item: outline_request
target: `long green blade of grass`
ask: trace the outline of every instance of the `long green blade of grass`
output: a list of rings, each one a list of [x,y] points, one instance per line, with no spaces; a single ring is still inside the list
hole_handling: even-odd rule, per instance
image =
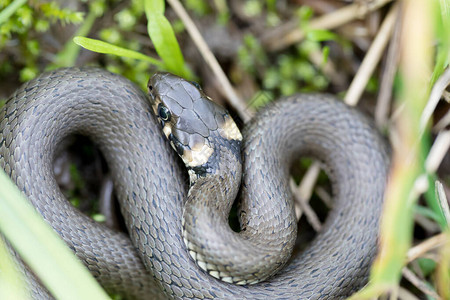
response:
[[[164,15],[164,0],[145,0],[145,12],[148,20],[147,27],[149,35],[159,56],[163,61],[168,71],[186,78],[192,78],[192,76],[185,65],[183,56],[180,48],[175,36],[175,34],[170,23]]]
[[[402,105],[404,109],[397,119],[395,126],[398,138],[394,150],[390,176],[385,196],[385,203],[380,228],[380,249],[371,271],[370,282],[368,286],[357,294],[353,295],[352,299],[371,299],[397,288],[406,260],[406,254],[411,244],[413,227],[413,208],[422,190],[421,186],[427,183],[424,162],[427,141],[421,133],[419,121],[427,100],[430,89],[429,80],[431,76],[432,40],[433,32],[430,20],[432,18],[431,5],[427,0],[410,0],[403,3],[403,17],[401,46],[402,50],[399,73],[402,80],[400,90],[397,96],[398,105]]]
[[[158,67],[163,67],[163,63],[158,60],[135,51],[116,46],[103,41],[98,40],[84,37],[80,36],[77,36],[72,39],[78,45],[89,50],[100,53],[109,54],[141,60],[146,61]]]
[[[25,262],[29,266],[56,299],[110,299],[87,270],[47,223],[45,223],[39,215],[32,207],[4,172],[0,169],[0,230],[13,247]]]
[[[442,183],[436,180],[435,186],[437,197],[439,200],[439,204],[443,213],[445,217],[446,226],[444,230],[446,237],[445,243],[442,247],[440,253],[440,257],[441,259],[436,272],[438,291],[439,289],[442,299],[450,299],[450,234],[450,210],[447,198]]]
[[[25,282],[18,270],[17,271],[16,266],[10,254],[2,237],[0,237],[0,299],[21,300],[29,299],[29,295],[27,294],[26,289]]]

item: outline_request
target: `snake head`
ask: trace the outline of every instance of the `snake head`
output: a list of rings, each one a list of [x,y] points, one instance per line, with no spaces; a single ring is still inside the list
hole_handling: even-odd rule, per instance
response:
[[[205,165],[213,155],[216,147],[217,136],[229,140],[242,141],[242,135],[233,120],[225,109],[212,101],[210,97],[205,94],[197,83],[188,81],[182,78],[169,73],[158,72],[153,75],[149,81],[148,86],[153,112],[162,126],[163,132],[173,148],[183,160],[186,166],[190,169],[197,168]]]

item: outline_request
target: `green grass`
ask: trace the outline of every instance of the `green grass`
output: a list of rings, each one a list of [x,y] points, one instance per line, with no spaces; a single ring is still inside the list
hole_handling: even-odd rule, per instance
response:
[[[174,31],[171,25],[164,15],[165,5],[164,1],[160,0],[144,0],[145,13],[147,18],[147,28],[149,36],[155,46],[156,50],[162,61],[153,58],[142,54],[133,50],[122,48],[103,41],[78,36],[73,39],[75,43],[89,50],[100,53],[108,54],[145,61],[161,69],[163,69],[188,79],[192,79],[193,75],[189,70],[186,65],[175,35]]]
[[[380,250],[372,269],[370,285],[352,298],[357,299],[369,299],[397,288],[401,275],[402,270],[405,266],[406,253],[411,246],[412,238],[413,215],[416,201],[423,192],[434,190],[434,184],[429,184],[429,177],[435,178],[435,174],[427,174],[425,170],[425,158],[429,153],[428,133],[423,134],[423,130],[419,127],[421,115],[428,99],[431,88],[437,78],[436,74],[441,74],[448,65],[450,49],[448,42],[450,35],[450,27],[445,28],[443,24],[449,20],[448,11],[435,2],[419,1],[415,2],[411,1],[405,3],[404,16],[406,24],[403,28],[402,43],[403,50],[400,63],[401,86],[397,96],[398,106],[402,106],[403,110],[396,121],[396,128],[399,140],[394,153],[391,174],[386,196],[386,202],[382,219],[381,230]],[[444,217],[445,211],[440,208],[437,197],[428,197],[428,202],[432,210],[432,214],[440,224],[445,224]],[[450,269],[438,271],[437,276],[445,283],[440,283],[442,293],[449,293],[442,286],[450,287],[449,275]],[[430,51],[433,41],[433,37],[442,43],[434,54],[435,60],[434,68]],[[431,26],[433,20],[437,20],[435,27]],[[448,260],[448,254],[441,257]],[[441,1],[440,5],[449,6]],[[425,184],[429,185],[425,188],[421,188]],[[443,262],[444,267],[450,265]],[[429,78],[434,78],[430,83]]]
[[[108,299],[107,295],[80,261],[76,259],[73,253],[60,238],[53,229],[49,226],[29,203],[5,173],[1,170],[0,175],[0,227],[2,234],[10,243],[24,261],[37,275],[48,290],[58,299]],[[10,266],[5,272],[13,272]]]

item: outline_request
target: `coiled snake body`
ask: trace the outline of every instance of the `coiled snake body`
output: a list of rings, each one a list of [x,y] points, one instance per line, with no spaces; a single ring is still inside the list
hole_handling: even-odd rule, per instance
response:
[[[155,75],[150,81],[151,99],[125,78],[97,69],[68,68],[46,73],[27,83],[14,93],[0,112],[0,164],[41,214],[61,236],[97,279],[108,291],[139,299],[167,298],[280,299],[339,299],[347,296],[367,282],[368,269],[376,250],[378,225],[389,161],[385,143],[370,123],[357,112],[329,96],[319,95],[297,95],[278,101],[269,109],[264,110],[244,131],[241,218],[242,231],[236,234],[226,225],[227,214],[214,209],[228,209],[239,187],[232,183],[240,173],[240,157],[235,151],[240,142],[240,135],[225,111],[206,101],[203,93],[193,84],[168,74]],[[73,208],[62,195],[53,176],[52,161],[57,147],[65,137],[75,133],[86,134],[99,146],[108,163],[131,239],[94,222]],[[333,186],[334,206],[323,229],[306,250],[289,258],[296,236],[296,222],[288,183],[289,165],[298,155],[311,155],[323,161]],[[170,145],[176,149],[187,165],[192,183],[188,198],[182,170]],[[213,244],[187,240],[203,233]],[[200,212],[200,216],[186,215],[182,223],[183,209]],[[39,287],[33,286],[35,298],[44,297]],[[279,269],[287,264],[273,276],[268,266]],[[212,109],[212,118],[201,114]],[[211,184],[207,179],[217,173]],[[240,276],[240,268],[248,274]],[[185,123],[192,119],[197,125]],[[217,156],[218,149],[226,154]],[[199,253],[209,247],[207,254]]]

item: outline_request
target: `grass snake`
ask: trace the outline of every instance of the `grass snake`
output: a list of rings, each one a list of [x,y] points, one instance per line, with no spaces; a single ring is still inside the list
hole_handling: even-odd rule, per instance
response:
[[[158,73],[149,80],[150,97],[129,81],[118,75],[94,68],[69,68],[47,72],[26,83],[12,95],[0,112],[0,164],[39,212],[84,263],[105,289],[112,293],[119,293],[130,299],[183,298],[260,299],[338,299],[346,297],[366,283],[369,268],[376,251],[378,227],[387,175],[389,158],[385,142],[370,122],[360,113],[328,95],[308,94],[287,97],[262,110],[244,129],[242,136],[227,112],[211,102],[197,85],[170,74]],[[89,136],[103,153],[112,175],[130,237],[95,222],[72,207],[62,194],[54,178],[52,164],[56,151],[64,139],[73,133]],[[300,155],[311,156],[321,160],[332,184],[334,205],[322,230],[306,249],[291,256],[296,236],[297,228],[289,182],[289,167]],[[228,212],[239,189],[241,170],[243,174],[240,195],[240,220],[242,229],[238,234],[228,227]],[[45,291],[36,284],[31,287],[35,298],[46,298]],[[189,192],[186,182],[186,170],[182,168],[177,153],[183,158],[191,181]]]

